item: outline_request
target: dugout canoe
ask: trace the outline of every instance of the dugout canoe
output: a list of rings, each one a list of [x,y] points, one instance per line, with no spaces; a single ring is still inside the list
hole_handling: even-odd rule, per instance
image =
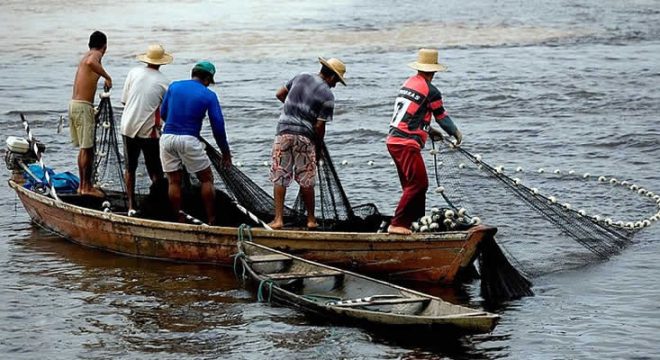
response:
[[[292,307],[314,315],[319,315],[334,321],[352,322],[376,327],[380,330],[407,331],[414,331],[421,334],[431,331],[466,334],[486,333],[492,331],[499,319],[499,315],[449,303],[439,298],[369,277],[314,262],[247,241],[239,241],[237,256],[244,270],[236,269],[244,278],[253,280],[258,292],[258,299]]]
[[[262,245],[326,264],[391,280],[402,281],[417,281],[448,284],[453,283],[462,272],[473,270],[473,263],[478,254],[478,245],[483,240],[494,236],[496,228],[483,225],[478,225],[464,231],[452,231],[433,233],[418,233],[408,236],[381,233],[335,232],[283,230],[273,231],[257,228],[251,230],[252,241]],[[233,260],[231,256],[236,252],[237,227],[213,227],[144,219],[77,205],[72,201],[77,195],[60,196],[61,201],[24,188],[11,178],[8,185],[14,190],[33,222],[46,230],[78,244],[124,255],[165,260],[198,263],[206,263],[231,266]]]

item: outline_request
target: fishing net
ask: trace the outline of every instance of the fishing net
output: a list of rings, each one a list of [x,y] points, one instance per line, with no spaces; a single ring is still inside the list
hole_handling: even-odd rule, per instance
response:
[[[323,146],[317,169],[318,175],[316,192],[315,213],[321,230],[336,231],[345,230],[358,231],[376,231],[383,218],[374,204],[366,204],[352,207],[342,187],[325,144]],[[222,155],[212,146],[204,140],[206,147],[206,151],[213,165],[214,171],[222,181],[220,187],[225,189],[235,200],[239,204],[256,215],[263,221],[268,222],[274,218],[274,201],[272,196],[261,188],[239,169],[235,165],[225,168],[222,164]],[[286,226],[293,227],[306,227],[306,213],[301,195],[299,193],[293,208],[285,207],[284,212]]]
[[[319,162],[315,212],[321,230],[376,231],[381,222],[381,216],[375,204],[368,204],[352,207],[342,187],[327,149],[323,143]],[[124,179],[123,155],[120,149],[120,138],[117,133],[117,125],[109,96],[103,93],[96,116],[93,176],[95,186],[125,195],[126,187]],[[217,188],[227,193],[234,202],[242,206],[266,223],[274,218],[274,201],[272,196],[261,188],[237,167],[232,165],[226,169],[222,164],[222,156],[210,143],[202,139],[206,146],[206,151],[213,165],[215,184]],[[135,191],[138,207],[149,213],[154,211],[144,208],[141,203],[153,190],[144,165],[144,161],[139,161],[135,181]],[[306,223],[306,212],[300,195],[298,197],[293,208],[285,206],[284,213],[286,225],[292,227],[304,227]],[[189,194],[194,187],[199,185],[194,176],[186,176],[183,183],[183,191]],[[162,196],[163,190],[161,185],[158,191]],[[128,206],[125,198],[123,207]],[[156,216],[163,219],[164,215],[160,214]]]
[[[558,270],[564,265],[577,266],[591,259],[606,259],[630,244],[634,235],[660,218],[660,211],[648,217],[660,204],[660,196],[626,180],[560,170],[546,171],[541,168],[536,171],[526,171],[521,166],[511,170],[500,165],[493,166],[484,161],[481,156],[447,142],[439,150],[432,141],[433,171],[436,187],[432,191],[439,195],[447,207],[442,206],[413,224],[413,231],[432,231],[433,225],[437,231],[460,229],[481,223],[479,216],[498,226],[498,233],[510,237],[508,244],[524,249],[531,261],[525,266],[493,237],[487,238],[480,243],[479,270],[481,277],[481,294],[489,304],[533,294],[528,277]],[[580,256],[576,259],[566,256],[558,256],[560,250],[573,249],[561,239],[572,238],[579,248],[587,249],[592,258]],[[631,191],[640,196],[646,206],[640,206],[640,197],[635,201],[621,192]],[[613,220],[623,213],[634,216],[637,220]],[[592,208],[578,207],[571,204],[590,204]],[[561,233],[553,237],[551,229],[556,229]],[[546,241],[558,241],[555,247]],[[539,238],[543,238],[543,244],[539,244]],[[554,197],[550,193],[561,194]]]
[[[321,229],[325,230],[344,231],[375,231],[380,224],[382,217],[375,204],[370,203],[360,205],[353,207],[350,202],[342,186],[336,171],[329,152],[324,142],[321,142],[319,158],[317,169],[317,183],[315,192],[317,208],[315,213]],[[295,203],[295,208],[298,213],[306,214],[302,197],[299,193]]]
[[[659,196],[627,180],[622,181],[613,177],[578,174],[573,171],[546,170],[528,171],[520,167],[513,170],[488,164],[478,155],[473,154],[461,147],[446,146],[436,151],[433,143],[434,171],[437,188],[435,189],[452,208],[468,208],[477,204],[479,213],[487,216],[489,221],[493,218],[506,218],[502,226],[515,226],[532,229],[537,222],[532,220],[538,218],[556,227],[565,237],[569,237],[601,259],[608,258],[630,244],[634,235],[643,228],[649,226],[660,217],[658,212],[647,218],[643,215],[655,210]],[[622,196],[621,190],[631,191],[640,196],[647,206],[639,206],[639,201],[631,201],[630,197]],[[621,213],[632,214],[637,220],[615,220]],[[525,206],[536,214],[536,218],[529,211],[515,211],[515,203]],[[580,208],[571,204],[598,204],[590,208]],[[553,191],[561,196],[548,195]],[[547,227],[536,230],[547,232]]]
[[[93,168],[92,179],[95,186],[105,190],[110,190],[125,194],[126,188],[123,173],[124,169],[123,164],[122,153],[120,152],[119,139],[117,132],[117,127],[109,95],[109,93],[103,93],[97,109],[95,129],[94,131],[95,141],[93,151]]]
[[[94,186],[104,190],[107,194],[112,194],[112,204],[114,209],[118,211],[126,211],[128,206],[128,199],[126,195],[126,185],[124,176],[125,164],[123,149],[123,138],[118,133],[118,125],[108,91],[100,95],[101,100],[96,110],[95,139],[93,151],[93,170],[92,177]],[[163,209],[150,209],[153,205],[153,201],[144,204],[145,199],[155,191],[161,196],[166,195],[167,181],[152,185],[145,163],[143,154],[140,154],[134,178],[134,191],[136,202],[136,207],[143,210],[143,215],[164,220],[170,220],[171,214],[165,217]],[[190,187],[190,179],[185,179],[184,186]],[[164,202],[161,207],[168,205]],[[159,189],[153,189],[155,185]]]
[[[630,221],[614,220],[617,212],[630,213],[641,208],[608,192],[586,202],[600,204],[607,198],[611,203],[603,209],[576,208],[570,203],[580,203],[580,196],[591,193],[584,186],[594,184],[631,191],[649,201],[647,205],[660,206],[660,196],[626,180],[603,176],[579,175],[571,171],[535,172],[541,179],[531,179],[530,173],[519,168],[512,172],[502,166],[493,166],[461,147],[446,146],[437,150],[433,142],[433,168],[436,185],[435,192],[440,194],[445,203],[432,213],[429,218],[413,225],[413,231],[428,231],[465,230],[480,223],[480,215],[505,233],[515,227],[530,239],[520,239],[522,247],[528,248],[536,234],[549,231],[541,223],[549,223],[578,244],[600,259],[605,259],[618,252],[631,242],[634,234],[659,219],[660,213]],[[374,232],[386,226],[389,217],[381,215],[374,204],[352,206],[341,184],[327,147],[323,143],[319,152],[318,173],[315,195],[315,214],[321,230],[338,231]],[[534,274],[509,253],[505,254],[493,237],[481,242],[479,263],[482,293],[485,299],[497,301],[531,295],[531,283],[516,268],[524,268],[528,274]],[[272,221],[274,215],[274,199],[235,165],[224,168],[221,154],[210,144],[202,139],[206,144],[206,151],[212,163],[216,185],[225,204],[229,201],[240,205],[262,222]],[[125,193],[122,160],[113,112],[108,96],[101,99],[97,116],[94,156],[94,181],[99,187]],[[306,227],[306,213],[302,198],[299,193],[293,206],[284,209],[286,227]],[[139,174],[146,174],[142,160],[137,172],[135,195],[149,194],[150,179]],[[194,176],[184,178],[183,193],[194,194],[194,189],[199,185]],[[203,210],[199,205],[198,196],[185,196],[190,199],[188,206],[198,206],[191,214],[203,218]],[[548,246],[542,256],[549,259],[558,255]],[[161,188],[153,199],[166,199],[166,186]],[[560,192],[562,200],[547,194],[546,189]],[[534,211],[522,212],[512,206],[516,203]],[[233,214],[237,221],[246,221],[238,214]],[[549,181],[548,176],[560,182],[556,184]],[[517,264],[514,268],[508,259]]]
[[[214,179],[220,179],[221,183],[215,182],[235,199],[235,201],[257,216],[264,221],[270,221],[274,216],[274,198],[266,192],[239,169],[235,164],[225,168],[222,163],[222,154],[203,138],[202,140],[206,146],[206,152],[213,166],[214,174]],[[301,214],[288,207],[284,207],[284,217],[289,221],[298,222],[300,221]]]

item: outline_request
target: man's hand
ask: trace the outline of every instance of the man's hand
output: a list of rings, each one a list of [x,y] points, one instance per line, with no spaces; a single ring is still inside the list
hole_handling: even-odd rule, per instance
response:
[[[429,129],[429,135],[433,141],[438,142],[443,141],[444,139],[443,135],[441,131],[441,130],[431,126]]]
[[[457,129],[454,135],[456,141],[455,145],[457,146],[461,144],[463,137],[462,133],[461,131]]]
[[[109,78],[105,78],[104,89],[108,89],[105,91],[107,91],[112,88],[112,79],[108,77]]]
[[[276,94],[276,98],[282,102],[283,103],[284,103],[288,94],[288,89],[284,86],[277,90]]]
[[[223,154],[222,155],[222,164],[224,168],[228,169],[231,167],[232,163],[232,156],[230,152],[228,152]]]

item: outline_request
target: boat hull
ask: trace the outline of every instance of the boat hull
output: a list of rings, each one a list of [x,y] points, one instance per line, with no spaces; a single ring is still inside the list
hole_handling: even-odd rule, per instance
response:
[[[254,242],[265,246],[330,265],[393,280],[430,282],[448,284],[454,282],[462,270],[471,269],[478,250],[478,244],[486,237],[493,236],[497,228],[480,225],[464,231],[433,233],[418,233],[408,236],[373,233],[302,231],[289,230],[271,231],[259,228],[251,229],[250,234]],[[14,189],[32,221],[43,228],[64,238],[82,245],[125,255],[173,261],[232,265],[236,250],[237,228],[229,227],[213,227],[142,219],[80,207],[30,191],[10,180],[9,185]]]

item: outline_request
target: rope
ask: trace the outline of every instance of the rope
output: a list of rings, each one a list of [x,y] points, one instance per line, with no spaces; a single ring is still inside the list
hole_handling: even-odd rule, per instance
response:
[[[245,224],[241,224],[237,229],[237,242],[241,243],[245,241],[245,232],[247,232],[248,238],[251,243],[252,237],[249,225]],[[240,260],[245,259],[247,255],[242,251],[242,247],[239,247],[238,253],[234,255],[234,260],[233,267],[234,275],[239,279],[238,272],[238,268],[239,264],[241,264]],[[246,271],[247,271],[245,266],[242,266],[242,271],[240,279],[245,279]]]
[[[504,174],[502,166],[493,167],[482,161],[478,155],[474,155],[459,146],[455,149],[470,161],[478,165],[477,167],[505,185],[507,190],[520,199],[552,223],[557,226],[583,246],[601,258],[605,259],[629,243],[634,232],[629,230],[615,227],[598,220],[592,219],[564,204],[557,204],[555,197],[547,197],[538,193],[538,189],[531,189],[522,184],[518,178],[514,179]]]
[[[260,303],[265,301],[269,303],[271,302],[272,292],[272,288],[274,284],[272,280],[268,279],[263,279],[265,280],[261,280],[258,289],[257,298]],[[252,242],[252,237],[251,230],[250,226],[246,224],[241,224],[238,228],[237,232],[238,242],[246,241],[245,234],[247,234],[248,241]],[[240,250],[234,257],[234,273],[238,278],[237,269],[239,259],[244,259],[246,255]],[[263,293],[265,284],[268,286],[268,297],[266,300]],[[246,270],[244,266],[242,274],[244,279]]]
[[[29,143],[32,145],[33,149],[32,149],[36,156],[40,166],[45,176],[48,186],[50,190],[50,194],[54,199],[58,201],[60,200],[56,192],[49,174],[44,163],[42,158],[41,153],[38,148],[37,143],[33,136],[32,132],[26,118],[22,112],[20,115],[24,127],[27,134]]]
[[[252,242],[252,239],[251,228],[249,225],[245,224],[240,224],[237,230],[238,232],[238,241],[241,242],[245,241],[245,233],[247,233],[248,241]]]
[[[241,266],[242,270],[241,276],[239,277],[237,269],[238,269],[239,264],[243,263],[239,260],[245,259],[246,255],[241,251],[240,250],[237,254],[233,255],[234,259],[233,266],[233,271],[236,278],[243,279],[245,278],[246,270],[245,266]]]
[[[274,283],[273,281],[269,279],[264,279],[266,280],[261,280],[258,288],[257,299],[260,302],[266,302],[270,303],[271,302],[272,294],[272,290]],[[264,285],[268,286],[268,296],[267,300],[264,299],[264,295],[263,293],[264,289]]]

